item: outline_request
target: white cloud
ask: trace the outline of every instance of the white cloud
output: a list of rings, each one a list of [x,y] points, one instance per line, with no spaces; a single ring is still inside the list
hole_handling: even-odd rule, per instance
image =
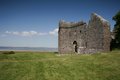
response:
[[[8,31],[4,32],[7,34],[11,34],[12,33]]]
[[[30,32],[31,35],[35,35],[39,33],[35,31],[30,31]]]
[[[20,32],[16,31],[9,32],[11,31],[7,31],[4,33],[11,35],[23,36],[27,36],[25,37],[30,36],[39,36],[46,35],[46,33],[39,33],[36,31],[24,31]]]
[[[40,33],[42,32],[38,33],[38,35],[47,35],[47,33]]]
[[[30,32],[26,31],[24,31],[19,34],[22,36],[32,36]]]
[[[43,36],[48,35],[57,36],[58,34],[58,28],[54,29],[53,31],[49,31],[47,34],[47,32],[43,32],[31,31],[24,31],[20,32],[16,31],[7,31],[6,30],[5,35],[10,35],[23,36],[27,37],[36,36]]]
[[[17,35],[21,34],[20,33],[16,31],[17,32],[12,32],[12,34]]]
[[[49,32],[50,35],[58,35],[58,28],[54,29],[54,30]]]

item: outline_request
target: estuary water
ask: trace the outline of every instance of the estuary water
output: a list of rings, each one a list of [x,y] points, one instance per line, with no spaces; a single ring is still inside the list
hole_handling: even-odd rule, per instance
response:
[[[47,52],[57,52],[59,50],[57,48],[53,48],[41,47],[0,47],[0,51],[34,51]]]

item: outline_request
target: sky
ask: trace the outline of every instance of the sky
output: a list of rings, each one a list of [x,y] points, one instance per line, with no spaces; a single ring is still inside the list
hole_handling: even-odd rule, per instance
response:
[[[83,21],[88,23],[91,13],[95,12],[96,13],[100,15],[107,20],[108,20],[111,26],[111,31],[113,28],[115,23],[112,19],[112,18],[120,9],[120,0],[0,0],[0,46],[4,46],[21,47],[50,47],[57,48],[58,46],[58,30],[59,26],[58,25],[60,20],[64,20],[68,22],[78,22],[82,20]]]

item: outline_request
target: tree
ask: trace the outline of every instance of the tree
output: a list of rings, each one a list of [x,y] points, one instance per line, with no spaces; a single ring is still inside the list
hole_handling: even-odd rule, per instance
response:
[[[117,13],[114,17],[113,15],[113,19],[116,23],[114,26],[114,27],[113,31],[115,36],[115,41],[114,39],[116,47],[116,48],[120,48],[120,11],[118,12]]]

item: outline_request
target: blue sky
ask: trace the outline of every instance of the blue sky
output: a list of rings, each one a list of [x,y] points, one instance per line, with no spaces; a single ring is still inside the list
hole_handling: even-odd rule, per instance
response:
[[[111,30],[112,29],[115,23],[112,19],[112,18],[120,9],[120,0],[0,0],[0,46],[8,46],[27,47],[58,47],[58,35],[57,37],[58,26],[59,20],[63,20],[73,22],[77,22],[82,20],[86,22],[88,22],[90,18],[90,14],[93,12],[94,12],[100,15],[110,22],[111,26]]]

